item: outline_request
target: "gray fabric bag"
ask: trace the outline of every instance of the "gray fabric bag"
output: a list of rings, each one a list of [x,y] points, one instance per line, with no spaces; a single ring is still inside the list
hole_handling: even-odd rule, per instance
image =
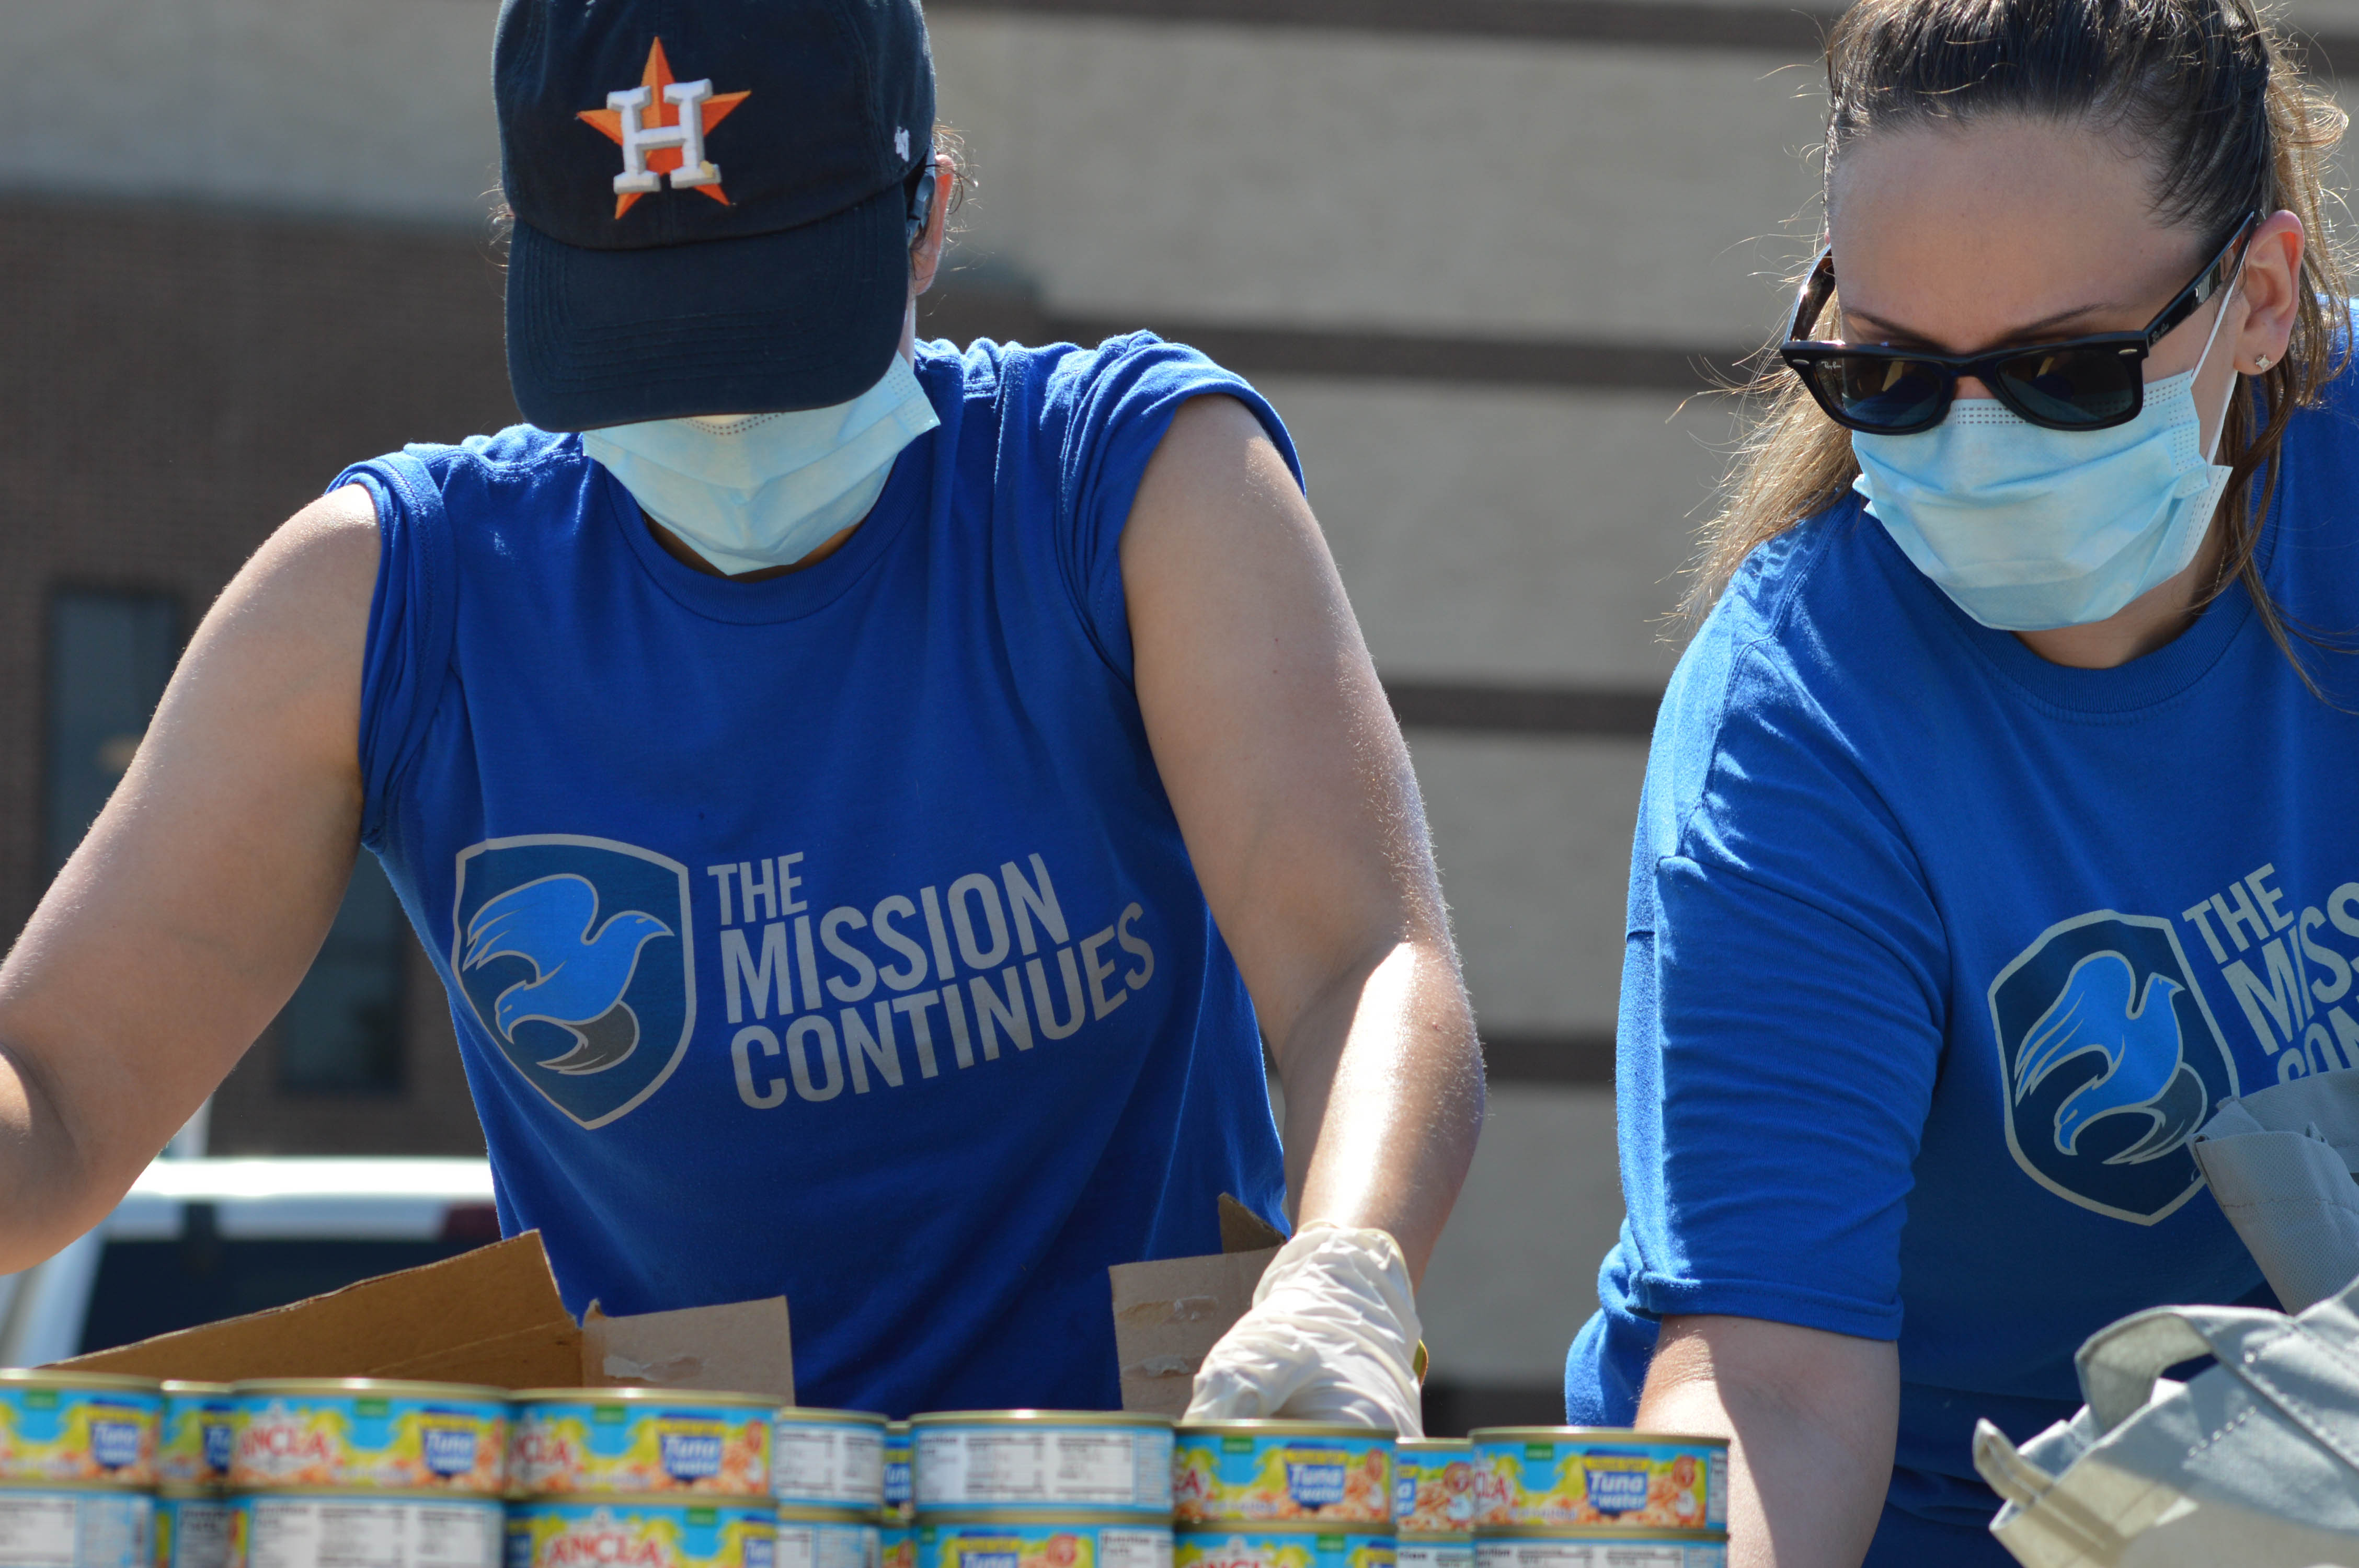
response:
[[[2028,1568],[2178,1568],[2226,1563],[2253,1568],[2359,1568],[2359,1187],[2351,1170],[2359,1151],[2359,1071],[2301,1079],[2222,1104],[2192,1148],[2221,1205],[2282,1302],[2300,1315],[2227,1307],[2165,1307],[2128,1316],[2093,1336],[2075,1358],[2087,1406],[2017,1448],[1986,1421],[1976,1424],[1976,1468],[2006,1501],[1991,1529]],[[2163,1368],[2207,1355],[2216,1362],[2184,1385],[2160,1377]]]

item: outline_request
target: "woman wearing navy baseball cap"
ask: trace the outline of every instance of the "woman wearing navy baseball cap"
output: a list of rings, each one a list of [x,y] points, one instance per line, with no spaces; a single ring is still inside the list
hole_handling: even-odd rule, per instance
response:
[[[955,171],[934,153],[932,66],[915,0],[507,1],[494,74],[513,229],[506,321],[512,384],[531,426],[359,463],[257,552],[200,629],[128,777],[0,970],[0,1176],[13,1195],[0,1267],[24,1267],[93,1224],[278,1011],[321,944],[360,844],[380,855],[445,983],[495,1173],[504,1228],[542,1232],[569,1305],[626,1313],[787,1293],[804,1399],[866,1409],[1116,1403],[1108,1265],[1215,1250],[1223,1192],[1277,1220],[1290,1191],[1295,1236],[1197,1383],[1200,1410],[1417,1425],[1412,1289],[1464,1173],[1482,1113],[1481,1073],[1410,768],[1272,409],[1240,378],[1145,333],[1090,348],[916,343],[913,302],[935,275]],[[1287,1093],[1283,1154],[1264,1085],[1263,1039]]]

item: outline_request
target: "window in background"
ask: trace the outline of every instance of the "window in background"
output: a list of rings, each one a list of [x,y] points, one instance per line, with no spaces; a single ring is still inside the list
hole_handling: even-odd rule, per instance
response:
[[[64,864],[128,767],[172,671],[179,648],[179,612],[177,600],[164,594],[62,589],[51,598],[47,798],[48,851],[51,874]],[[374,854],[361,853],[344,900],[321,953],[278,1021],[280,1088],[303,1093],[392,1094],[401,1090],[401,1000],[408,937],[399,905]]]

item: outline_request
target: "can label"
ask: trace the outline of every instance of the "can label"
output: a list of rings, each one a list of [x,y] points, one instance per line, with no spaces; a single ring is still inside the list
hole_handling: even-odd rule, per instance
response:
[[[9,1489],[0,1492],[0,1564],[7,1568],[150,1568],[154,1500],[146,1495],[105,1492],[49,1492]]]
[[[1669,1540],[1636,1533],[1625,1539],[1482,1539],[1476,1545],[1477,1568],[1727,1568],[1725,1542]]]
[[[229,1482],[238,1488],[328,1487],[497,1494],[504,1487],[507,1440],[506,1407],[504,1401],[334,1394],[268,1393],[239,1396]]]
[[[1352,1524],[1388,1524],[1393,1518],[1392,1439],[1383,1436],[1312,1438],[1181,1431],[1177,1439],[1174,1487],[1178,1518],[1184,1522],[1248,1522],[1270,1520],[1310,1520]]]
[[[1189,1530],[1179,1537],[1175,1568],[1394,1568],[1397,1560],[1396,1544],[1391,1536],[1359,1533],[1314,1531],[1259,1532],[1249,1530]]]
[[[157,1500],[154,1517],[154,1568],[228,1568],[234,1507],[228,1500],[215,1498],[164,1498]]]
[[[1478,1519],[1487,1528],[1626,1527],[1643,1529],[1716,1529],[1725,1527],[1726,1450],[1715,1444],[1600,1439],[1483,1442],[1477,1448]]]
[[[777,1522],[774,1568],[881,1568],[882,1556],[880,1527],[865,1522],[788,1519]]]
[[[1174,1568],[1173,1537],[1169,1528],[1146,1525],[1014,1523],[919,1525],[917,1530],[917,1568]]]
[[[914,1502],[913,1479],[913,1446],[909,1433],[905,1429],[887,1432],[883,1449],[883,1476],[884,1507],[907,1512]]]
[[[213,1485],[226,1479],[234,1444],[234,1401],[227,1393],[194,1396],[167,1395],[164,1401],[158,1464],[158,1483],[168,1486]]]
[[[777,1529],[774,1514],[766,1506],[722,1502],[676,1502],[560,1501],[538,1499],[513,1504],[508,1514],[506,1568],[774,1568]]]
[[[876,1509],[886,1502],[885,1436],[880,1425],[864,1422],[835,1423],[791,1419],[783,1411],[774,1423],[771,1440],[771,1493],[781,1505]]]
[[[1168,1515],[1173,1507],[1173,1438],[1169,1430],[1158,1424],[1136,1427],[1096,1425],[1062,1427],[1029,1422],[1002,1425],[920,1427],[915,1434],[915,1501],[919,1511],[1009,1508],[1072,1508]]]
[[[915,1568],[916,1559],[915,1531],[905,1524],[889,1524],[880,1530],[880,1568]]]
[[[1419,1539],[1398,1539],[1396,1543],[1397,1568],[1475,1568],[1475,1552],[1473,1540],[1471,1536],[1449,1540]]]
[[[1446,1535],[1473,1533],[1477,1517],[1476,1464],[1471,1447],[1451,1452],[1415,1450],[1399,1453],[1396,1457],[1395,1517],[1398,1534]]]
[[[125,1390],[46,1388],[37,1385],[0,1384],[0,1480],[12,1484],[104,1483],[151,1487],[157,1481],[157,1453],[163,1402],[161,1395]]]
[[[230,1568],[499,1568],[505,1510],[495,1501],[375,1496],[295,1497],[264,1494],[235,1498],[230,1528]]]
[[[756,1498],[767,1495],[770,1467],[770,1421],[766,1412],[734,1406],[656,1405],[620,1401],[592,1405],[570,1402],[527,1403],[515,1411],[509,1475],[516,1488],[535,1495],[690,1493]]]

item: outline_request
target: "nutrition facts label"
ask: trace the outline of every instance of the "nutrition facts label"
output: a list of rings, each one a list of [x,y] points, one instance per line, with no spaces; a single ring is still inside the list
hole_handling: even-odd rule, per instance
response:
[[[1103,1526],[1099,1531],[1098,1568],[1173,1568],[1173,1538],[1168,1530],[1129,1530]]]
[[[97,1493],[49,1493],[0,1491],[0,1568],[147,1568],[151,1501],[147,1497]]]
[[[1171,1444],[1168,1432],[1092,1428],[1015,1427],[922,1430],[917,1433],[917,1499],[919,1507],[1025,1505],[1091,1506],[1161,1510],[1170,1507]]]
[[[1474,1568],[1475,1556],[1473,1540],[1470,1536],[1461,1541],[1439,1541],[1403,1539],[1397,1541],[1396,1558],[1397,1568]]]
[[[497,1504],[419,1503],[364,1498],[256,1498],[250,1499],[246,1568],[499,1568],[503,1554],[502,1515]]]
[[[781,1521],[777,1529],[775,1568],[879,1568],[879,1535],[875,1528]]]
[[[177,1498],[159,1505],[167,1522],[159,1522],[158,1532],[158,1568],[225,1568],[229,1562],[232,1507],[227,1501],[212,1498]]]
[[[781,1422],[774,1428],[771,1461],[774,1494],[783,1498],[874,1508],[883,1496],[884,1448],[881,1433],[871,1428],[824,1427]]]
[[[1484,1541],[1479,1547],[1480,1568],[1723,1568],[1725,1545],[1709,1541],[1690,1544],[1674,1541],[1587,1539],[1553,1540],[1522,1539]]]

